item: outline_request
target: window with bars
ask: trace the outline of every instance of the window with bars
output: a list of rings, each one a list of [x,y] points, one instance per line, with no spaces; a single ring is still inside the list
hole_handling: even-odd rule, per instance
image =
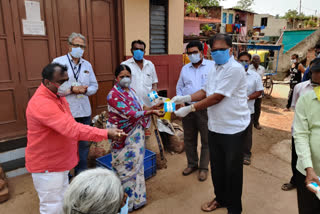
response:
[[[167,16],[168,18],[168,0],[150,0],[150,54],[167,54],[168,35],[167,31],[168,21]]]

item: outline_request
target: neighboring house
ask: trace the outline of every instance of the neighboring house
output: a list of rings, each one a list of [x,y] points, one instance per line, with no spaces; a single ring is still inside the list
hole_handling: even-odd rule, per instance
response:
[[[199,36],[201,31],[201,27],[203,24],[207,24],[212,27],[213,27],[213,30],[215,30],[220,26],[221,20],[217,18],[206,18],[190,17],[186,17],[188,16],[184,17],[184,34],[185,36],[189,36],[193,35],[195,36]]]
[[[107,108],[106,97],[114,82],[114,70],[119,63],[130,57],[131,41],[138,39],[142,40],[147,44],[146,58],[151,60],[155,65],[159,80],[159,89],[167,92],[170,97],[175,96],[175,87],[183,61],[183,44],[184,0],[95,0],[65,1],[59,0],[35,1],[31,4],[26,0],[0,1],[0,13],[5,17],[0,24],[2,42],[0,56],[1,73],[0,78],[0,97],[2,101],[0,105],[0,162],[10,177],[27,172],[24,168],[24,149],[26,145],[26,124],[25,111],[29,100],[40,84],[42,68],[58,56],[66,54],[67,50],[67,38],[73,32],[79,32],[87,37],[87,46],[84,58],[91,62],[99,84],[99,89],[96,95],[91,97],[92,115],[98,114]],[[30,15],[30,12],[37,14],[37,10],[40,17]],[[28,20],[31,16],[33,20]]]
[[[264,33],[265,38],[264,36],[263,40],[271,41],[273,42],[278,40],[281,34],[287,27],[287,23],[286,19],[283,19],[277,18],[274,16],[267,14],[255,14],[254,17],[254,28],[259,28],[262,30],[259,32]]]
[[[222,7],[218,6],[216,7],[212,6],[214,7],[204,7],[208,13],[208,17],[203,18],[199,17],[193,17],[185,16],[184,19],[184,35],[187,36],[193,35],[195,36],[199,36],[201,31],[201,26],[205,24],[207,24],[213,28],[213,30],[217,30],[219,27],[221,23],[221,15]]]
[[[222,10],[221,19],[221,32],[225,32],[230,33],[228,29],[227,25],[240,24],[244,27],[246,28],[246,33],[249,31],[253,29],[253,27],[254,13],[252,12],[241,10],[240,9],[228,8],[229,9],[224,9]]]

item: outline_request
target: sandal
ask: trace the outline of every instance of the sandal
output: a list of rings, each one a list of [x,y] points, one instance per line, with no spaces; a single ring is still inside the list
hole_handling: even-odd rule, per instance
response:
[[[289,191],[294,189],[297,187],[293,184],[289,183],[286,183],[282,185],[281,189],[284,191]]]
[[[251,160],[250,157],[245,157],[243,161],[243,164],[246,165],[250,165],[251,164]]]
[[[218,202],[214,199],[215,200],[206,203],[201,206],[201,210],[205,212],[211,212],[215,210],[224,207],[220,205],[219,202]]]

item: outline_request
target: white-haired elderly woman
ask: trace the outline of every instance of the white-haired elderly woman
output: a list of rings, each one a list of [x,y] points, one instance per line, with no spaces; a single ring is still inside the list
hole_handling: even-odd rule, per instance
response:
[[[89,96],[93,95],[97,92],[98,88],[98,84],[93,70],[91,64],[86,60],[82,58],[86,47],[86,38],[82,34],[73,32],[68,39],[68,53],[53,60],[55,62],[67,66],[68,70],[68,74],[69,80],[59,87],[59,96],[65,96],[69,104],[71,112],[76,121],[86,125],[90,125],[91,121],[91,108],[89,98]],[[87,158],[89,151],[89,141],[79,141],[78,153],[79,155],[79,162],[75,169],[75,175],[87,169]]]
[[[127,200],[127,196],[124,192],[121,182],[117,176],[112,171],[105,169],[99,168],[87,170],[81,173],[76,177],[72,181],[65,193],[64,199],[63,212],[65,214],[128,214]]]

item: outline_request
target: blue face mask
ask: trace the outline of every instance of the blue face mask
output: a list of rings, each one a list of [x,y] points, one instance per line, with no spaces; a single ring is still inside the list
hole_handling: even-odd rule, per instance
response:
[[[70,53],[72,57],[77,58],[81,58],[83,56],[84,50],[79,47],[75,48],[72,48],[72,51]]]
[[[230,58],[229,49],[225,49],[227,50],[222,50],[211,52],[212,59],[216,62],[216,64],[220,65],[225,64],[228,62]]]
[[[143,59],[144,53],[143,51],[139,50],[134,50],[133,53],[133,57],[134,59],[139,61]]]
[[[121,209],[119,214],[128,214],[129,208],[128,207],[129,197],[127,197],[126,203]]]
[[[239,63],[245,68],[246,71],[248,69],[249,65],[247,62],[243,61]]]

